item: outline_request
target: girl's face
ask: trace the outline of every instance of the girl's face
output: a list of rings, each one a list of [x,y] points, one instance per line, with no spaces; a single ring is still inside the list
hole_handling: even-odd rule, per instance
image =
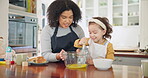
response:
[[[59,25],[63,28],[67,28],[72,24],[73,20],[73,14],[72,10],[69,10],[62,12],[59,18]]]
[[[94,23],[90,23],[88,28],[89,30],[89,34],[91,39],[96,43],[98,42],[102,42],[103,36],[106,32],[106,30],[103,30],[98,24]]]

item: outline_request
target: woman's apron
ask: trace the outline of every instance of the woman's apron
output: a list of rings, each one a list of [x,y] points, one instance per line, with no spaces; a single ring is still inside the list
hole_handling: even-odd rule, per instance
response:
[[[51,44],[52,52],[54,53],[58,53],[63,49],[66,51],[76,51],[77,48],[74,47],[74,41],[79,38],[75,32],[73,31],[71,26],[69,27],[71,31],[71,32],[66,35],[59,37],[56,36],[58,31],[58,27],[57,26],[52,37],[51,38]]]

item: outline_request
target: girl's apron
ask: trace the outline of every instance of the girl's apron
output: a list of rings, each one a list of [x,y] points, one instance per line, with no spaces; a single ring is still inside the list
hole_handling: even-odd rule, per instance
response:
[[[99,57],[104,58],[106,57],[107,50],[107,46],[109,42],[110,41],[106,41],[104,45],[98,44],[99,43],[94,43],[94,42],[91,38],[88,43],[89,43],[89,50],[90,54],[93,59],[97,58],[101,58]]]

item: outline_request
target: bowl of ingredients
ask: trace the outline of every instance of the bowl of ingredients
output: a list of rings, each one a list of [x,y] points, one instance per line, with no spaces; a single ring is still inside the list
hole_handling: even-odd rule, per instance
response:
[[[84,54],[79,53],[71,51],[63,53],[64,61],[66,67],[70,69],[74,69],[85,68],[87,67],[86,60],[86,55]]]
[[[94,66],[98,69],[101,70],[109,70],[107,69],[111,68],[113,60],[111,59],[93,59]]]

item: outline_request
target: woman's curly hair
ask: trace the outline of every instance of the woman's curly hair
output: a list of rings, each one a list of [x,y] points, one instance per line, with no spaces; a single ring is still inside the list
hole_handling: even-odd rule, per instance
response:
[[[80,9],[77,5],[77,3],[76,5],[73,1],[69,0],[54,0],[56,1],[52,2],[50,6],[48,7],[47,12],[48,21],[48,25],[52,27],[56,27],[59,26],[59,18],[62,12],[72,10],[73,14],[73,18],[74,16],[72,26],[76,27],[78,22],[81,18],[81,16],[82,18]]]
[[[105,35],[103,35],[105,39],[106,38],[110,38],[111,40],[111,35],[109,35],[113,32],[112,27],[112,25],[110,24],[108,19],[105,17],[93,17],[93,19],[97,19],[101,21],[101,22],[105,24],[106,28],[107,28],[106,31]],[[102,27],[101,28],[104,30]]]

